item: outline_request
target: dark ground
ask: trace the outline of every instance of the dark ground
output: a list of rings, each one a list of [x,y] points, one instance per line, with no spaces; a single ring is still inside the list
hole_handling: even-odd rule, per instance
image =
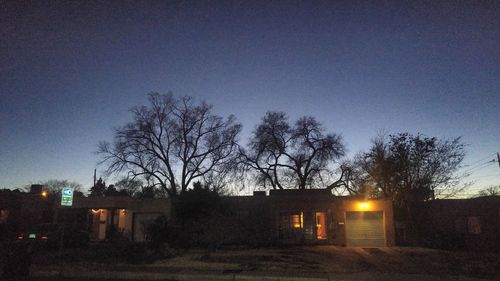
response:
[[[29,270],[32,280],[193,280],[329,280],[394,280],[500,280],[500,253],[455,252],[411,247],[369,248],[351,248],[332,246],[284,247],[261,248],[239,247],[226,248],[209,253],[205,250],[181,250],[164,249],[160,254],[137,245],[124,245],[96,244],[83,249],[69,249],[59,253],[54,250],[38,250],[34,252]]]

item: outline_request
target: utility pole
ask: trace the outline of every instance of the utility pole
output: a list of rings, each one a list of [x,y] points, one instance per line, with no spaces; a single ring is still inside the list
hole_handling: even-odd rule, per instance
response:
[[[97,185],[96,184],[96,169],[94,169],[94,175],[93,182],[93,186]]]
[[[500,168],[500,153],[497,152],[497,161],[499,165]]]

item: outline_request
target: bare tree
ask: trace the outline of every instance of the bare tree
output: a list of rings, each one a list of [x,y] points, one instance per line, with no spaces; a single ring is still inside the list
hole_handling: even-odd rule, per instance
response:
[[[164,190],[163,190],[157,186],[150,185],[148,182],[137,178],[132,179],[125,177],[123,177],[114,184],[114,186],[118,192],[118,193],[125,194],[132,197],[139,198],[159,198],[163,197]]]
[[[404,205],[409,202],[415,202],[433,199],[437,196],[443,197],[452,195],[460,191],[464,186],[458,185],[463,176],[456,174],[465,155],[465,150],[460,138],[449,140],[440,140],[434,137],[426,137],[419,134],[415,136],[408,133],[401,133],[396,135],[384,136],[375,138],[369,151],[358,155],[353,169],[357,170],[354,174],[356,178],[353,182],[357,184],[358,192],[365,193],[375,197],[391,197],[398,205]]]
[[[320,123],[313,118],[308,116],[299,118],[292,127],[285,113],[281,112],[267,112],[262,120],[253,133],[247,150],[241,149],[240,153],[246,166],[256,172],[256,182],[265,188],[270,187],[274,189],[294,188],[303,189],[315,187],[319,183],[323,185],[323,176],[331,170],[331,165],[344,155],[344,147],[341,137],[336,134],[325,134],[325,130]]]
[[[132,112],[135,119],[123,127],[116,130],[113,143],[105,142],[100,142],[98,152],[102,157],[102,163],[107,164],[107,173],[115,173],[126,172],[133,178],[143,176],[167,192],[169,196],[175,197],[180,192],[185,191],[193,180],[200,180],[206,175],[219,169],[234,158],[237,147],[237,138],[242,126],[236,122],[234,116],[224,119],[212,113],[212,107],[203,102],[195,105],[191,97],[175,98],[172,94],[162,95],[155,93],[149,95],[150,106],[133,107]]]
[[[479,197],[488,196],[500,196],[500,185],[495,186],[493,185],[485,189],[479,191],[478,194]]]
[[[118,192],[120,192],[132,197],[141,192],[144,188],[144,184],[141,180],[136,178],[134,179],[130,179],[126,177],[122,177],[121,179],[116,182],[115,182],[114,186]]]

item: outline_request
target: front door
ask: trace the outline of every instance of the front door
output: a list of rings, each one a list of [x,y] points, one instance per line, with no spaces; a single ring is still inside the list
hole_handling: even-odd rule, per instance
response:
[[[105,209],[101,209],[99,212],[99,221],[98,234],[98,240],[105,240],[106,236],[107,215],[107,210]]]
[[[317,212],[315,213],[316,221],[316,236],[317,240],[323,240],[327,239],[326,220],[326,213],[322,212]]]

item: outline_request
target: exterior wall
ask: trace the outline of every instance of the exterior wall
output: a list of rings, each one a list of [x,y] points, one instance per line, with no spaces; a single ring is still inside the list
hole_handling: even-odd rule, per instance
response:
[[[386,199],[365,201],[362,199],[351,197],[337,197],[332,195],[329,190],[289,190],[271,191],[268,197],[269,206],[273,214],[273,236],[275,240],[284,243],[327,243],[339,245],[346,245],[346,212],[353,211],[379,211],[383,212],[383,219],[385,239],[385,246],[391,246],[395,245],[395,239],[394,218],[392,201]],[[282,231],[279,227],[285,224],[281,221],[283,216],[300,213],[304,214],[304,231],[297,231],[297,235],[289,237],[280,237]],[[313,217],[316,212],[321,212],[326,214],[326,220],[327,240],[317,240],[317,229]],[[313,219],[313,223],[312,234],[307,228],[306,218]]]
[[[220,231],[226,233],[224,243],[270,244],[274,242],[300,244],[323,243],[341,245],[346,245],[346,212],[353,211],[383,211],[385,245],[390,246],[394,245],[394,226],[392,202],[388,200],[369,200],[363,205],[359,204],[364,201],[351,197],[337,197],[332,195],[329,190],[272,190],[269,196],[259,193],[253,196],[241,196],[223,197],[223,201],[231,211],[231,215],[222,220]],[[169,219],[173,219],[172,209],[172,201],[165,199],[136,199],[125,197],[107,197],[103,198],[75,198],[73,206],[60,208],[61,213],[72,209],[86,209],[90,217],[92,231],[95,239],[101,239],[110,235],[109,231],[110,227],[120,231],[132,240],[140,241],[144,239],[142,222],[147,223],[153,221],[157,216],[164,215]],[[292,214],[299,215],[302,219],[298,228],[294,228],[290,219]],[[318,227],[316,213],[324,213],[324,224],[320,223],[321,227]],[[326,239],[317,235],[320,228],[326,229]],[[103,212],[99,210],[106,210],[106,215],[99,217]],[[103,235],[102,226],[107,230]]]
[[[271,191],[269,197],[270,207],[272,212],[273,226],[273,236],[275,240],[284,243],[332,243],[332,235],[331,220],[334,209],[333,200],[333,196],[324,190],[281,190],[279,191]],[[317,232],[315,221],[315,212],[325,213],[326,217],[327,239],[321,240],[316,240]],[[294,230],[290,228],[291,221],[283,219],[292,215],[300,215],[302,218],[302,227]]]
[[[25,231],[41,223],[46,223],[51,222],[53,208],[52,199],[41,195],[41,192],[37,193],[26,193],[18,191],[6,190],[0,190],[0,239],[10,239],[20,231]]]
[[[420,240],[420,245],[439,248],[463,250],[484,250],[489,251],[500,250],[500,196],[492,196],[469,199],[459,199],[437,200],[427,202],[417,207],[419,215],[415,223],[418,227]]]
[[[264,195],[254,196],[239,196],[225,197],[224,200],[228,203],[230,208],[235,216],[232,223],[237,225],[236,230],[233,226],[233,230],[236,235],[233,235],[234,243],[265,244],[270,244],[274,242],[273,233],[273,215],[269,198]]]
[[[157,217],[162,215],[171,218],[171,201],[167,199],[137,199],[126,197],[85,197],[83,198],[75,198],[72,207],[58,207],[59,218],[75,210],[87,209],[88,230],[89,229],[92,240],[103,240],[108,238],[118,232],[132,240],[143,241],[144,237],[142,224],[149,223]],[[70,218],[65,219],[70,221]]]

